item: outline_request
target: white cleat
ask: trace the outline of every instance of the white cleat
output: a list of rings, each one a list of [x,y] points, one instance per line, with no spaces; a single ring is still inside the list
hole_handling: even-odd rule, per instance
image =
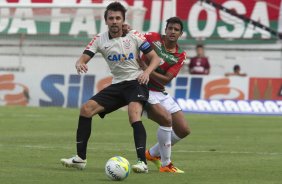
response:
[[[148,167],[143,161],[139,161],[134,165],[132,165],[132,170],[136,173],[148,173]]]
[[[72,157],[68,159],[63,158],[63,159],[60,160],[63,166],[70,168],[72,168],[70,167],[76,168],[80,170],[83,170],[86,166],[87,160],[84,160],[80,158],[80,157],[76,155],[77,156]]]

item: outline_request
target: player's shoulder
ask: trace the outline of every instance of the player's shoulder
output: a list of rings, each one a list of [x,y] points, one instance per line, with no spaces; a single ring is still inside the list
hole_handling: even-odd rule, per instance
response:
[[[95,38],[96,36],[96,39],[100,39],[107,38],[109,34],[108,32],[100,32],[102,33],[99,33],[93,37]]]
[[[179,55],[186,58],[187,56],[187,54],[185,50],[177,44],[178,52],[177,50],[178,55]]]
[[[133,38],[134,39],[138,39],[145,40],[147,39],[143,36],[145,35],[136,30],[132,30],[128,32],[127,36],[129,36]]]
[[[99,44],[99,42],[103,36],[103,34],[101,33],[97,33],[99,34],[94,35],[91,41],[92,45],[94,42],[98,42]]]
[[[181,53],[185,52],[183,48],[180,46],[179,45],[177,42],[178,53],[179,53],[183,54]]]

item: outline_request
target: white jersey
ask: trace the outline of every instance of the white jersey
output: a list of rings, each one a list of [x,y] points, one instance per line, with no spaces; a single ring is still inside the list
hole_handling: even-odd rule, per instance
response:
[[[143,72],[138,63],[136,58],[138,58],[140,53],[138,50],[147,51],[151,49],[150,45],[142,35],[138,32],[132,29],[128,34],[122,37],[114,38],[110,38],[110,35],[108,31],[100,34],[96,35],[88,45],[83,53],[90,55],[92,57],[99,51],[103,56],[109,66],[110,69],[113,76],[113,80],[112,83],[116,83],[124,81],[136,80],[139,75]]]

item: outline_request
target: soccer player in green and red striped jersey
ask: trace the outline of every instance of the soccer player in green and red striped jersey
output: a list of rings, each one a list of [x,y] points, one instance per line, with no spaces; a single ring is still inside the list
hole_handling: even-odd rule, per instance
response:
[[[146,33],[145,36],[147,40],[151,45],[155,51],[162,60],[159,66],[155,71],[151,73],[150,78],[149,85],[149,95],[148,104],[146,108],[147,113],[149,118],[156,122],[163,121],[164,118],[171,118],[173,130],[171,132],[171,145],[173,145],[185,137],[190,134],[191,131],[187,121],[186,120],[184,114],[179,106],[169,94],[165,92],[165,85],[169,83],[173,78],[177,76],[186,58],[186,53],[177,45],[178,38],[182,35],[183,31],[183,24],[181,20],[177,17],[172,17],[167,20],[165,31],[165,35],[153,32]],[[162,143],[159,142],[152,147],[146,151],[146,158],[154,163],[158,167],[160,172],[165,172],[183,173],[185,172],[174,166],[171,162],[167,165],[167,163],[163,163],[163,159],[161,154],[159,150]],[[147,57],[143,55],[141,60],[145,62],[140,62],[144,70],[148,63]],[[167,111],[169,115],[168,117],[161,116],[159,112],[164,112],[162,111]]]
[[[149,32],[144,35],[147,40],[151,45],[160,58],[162,58],[161,64],[159,66],[155,71],[160,74],[163,75],[169,75],[169,79],[177,76],[177,75],[181,68],[184,63],[184,61],[186,58],[186,53],[178,46],[177,41],[178,37],[177,33],[175,34],[171,33],[169,37],[169,35],[162,35],[158,33],[154,32]],[[152,77],[151,79],[150,77],[149,89],[153,91],[157,91],[161,92],[165,90],[164,84],[165,83],[157,81],[160,79],[156,78]],[[174,43],[174,39],[176,42],[172,47],[170,43],[165,44],[167,43],[165,42],[170,42]],[[142,60],[146,60],[145,55],[142,55]],[[169,27],[169,29],[175,29],[170,27]]]

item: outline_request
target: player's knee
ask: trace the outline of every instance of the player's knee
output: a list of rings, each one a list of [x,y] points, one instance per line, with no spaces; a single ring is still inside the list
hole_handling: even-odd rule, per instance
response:
[[[185,127],[182,128],[177,130],[179,131],[175,132],[177,136],[181,138],[182,139],[191,134],[191,129],[188,127],[183,128]]]
[[[158,123],[160,124],[158,125],[169,127],[173,126],[172,125],[172,119],[170,114],[162,114],[160,119],[161,119]]]
[[[81,116],[88,117],[89,118],[93,116],[93,114],[91,108],[85,104],[83,104],[80,109],[80,114]]]
[[[128,107],[128,115],[130,123],[135,123],[133,122],[139,121],[141,120],[141,116],[142,108],[138,106],[132,106],[132,105]]]

